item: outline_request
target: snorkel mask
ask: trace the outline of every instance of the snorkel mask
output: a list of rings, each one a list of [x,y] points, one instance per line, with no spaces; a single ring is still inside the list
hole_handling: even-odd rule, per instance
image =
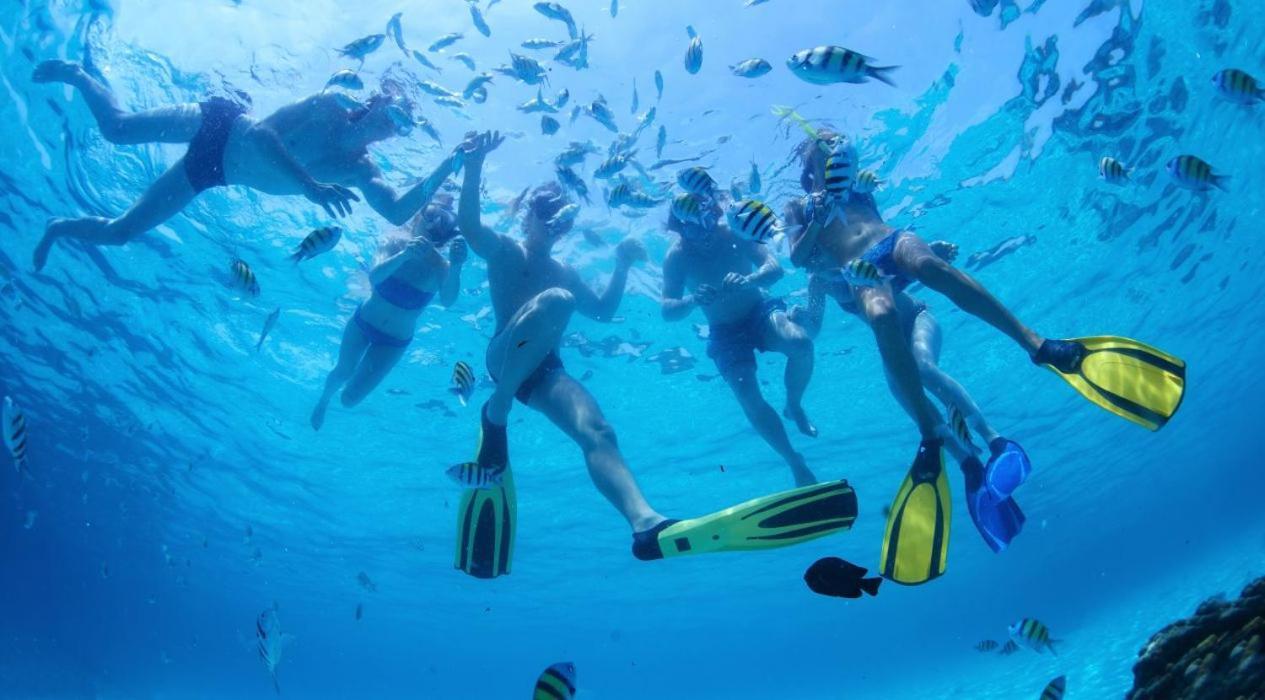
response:
[[[449,209],[432,204],[424,209],[421,216],[426,237],[437,247],[441,246],[456,237],[459,233],[455,214]]]

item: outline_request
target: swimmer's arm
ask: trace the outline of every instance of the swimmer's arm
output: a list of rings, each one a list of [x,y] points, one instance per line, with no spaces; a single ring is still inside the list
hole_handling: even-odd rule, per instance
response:
[[[447,273],[440,287],[439,300],[442,306],[449,308],[457,301],[460,291],[462,269],[467,257],[466,244],[460,239],[455,239],[449,246],[449,263]]]
[[[389,277],[395,274],[412,253],[406,248],[405,249],[385,259],[370,269],[368,275],[372,285],[376,286]]]
[[[481,223],[481,210],[480,191],[483,157],[472,157],[467,153],[464,165],[464,178],[459,201],[457,219],[459,230],[475,254],[486,260],[496,257],[504,248],[505,243],[503,238]]]
[[[748,253],[750,260],[759,268],[747,278],[748,283],[757,286],[766,288],[770,287],[783,277],[784,270],[766,245],[750,244]]]
[[[454,173],[454,159],[451,155],[443,161],[429,177],[400,195],[385,180],[380,170],[374,164],[365,162],[358,186],[370,206],[394,225],[403,226],[419,211],[427,205],[446,179]]]
[[[687,317],[696,305],[694,295],[685,295],[684,291],[686,275],[684,264],[678,248],[674,245],[669,251],[663,263],[663,287],[661,303],[661,309],[662,317],[668,321],[676,321]]]
[[[787,207],[787,213],[786,220],[788,225],[799,226],[800,230],[798,235],[791,238],[790,251],[790,258],[793,265],[797,267],[805,267],[808,263],[816,246],[821,227],[811,222],[804,223],[802,206],[794,203]]]
[[[264,121],[255,126],[259,137],[259,143],[263,146],[265,158],[279,166],[282,170],[302,192],[306,198],[321,205],[330,216],[345,216],[351,213],[350,201],[360,201],[356,195],[340,185],[326,184],[317,181],[286,147],[279,133]]]

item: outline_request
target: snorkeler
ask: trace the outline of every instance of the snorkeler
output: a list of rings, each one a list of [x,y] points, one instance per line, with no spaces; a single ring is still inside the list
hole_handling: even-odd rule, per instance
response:
[[[989,448],[994,458],[1028,460],[1027,455],[1018,444],[1003,437],[988,422],[974,400],[960,383],[938,366],[942,340],[940,325],[925,303],[903,291],[893,295],[901,327],[917,365],[923,385],[942,403],[950,416],[957,414]],[[968,433],[946,441],[946,448],[958,459],[966,481],[966,497],[971,518],[987,545],[996,552],[1004,551],[1021,530],[1025,517],[1012,497],[998,498],[984,481],[987,474],[997,475],[999,471],[1027,472],[1031,466],[1020,465],[1016,470],[987,470],[977,457]],[[861,313],[856,304],[854,289],[839,270],[826,270],[810,275],[807,302],[790,310],[789,318],[802,326],[814,340],[822,327],[827,297],[832,298],[844,312],[860,317]],[[934,241],[928,246],[948,262],[953,262],[958,253],[957,246],[944,241]],[[898,399],[892,377],[888,372],[887,380]],[[912,408],[904,402],[899,403],[912,416]]]
[[[808,196],[788,204],[787,224],[799,230],[791,239],[791,262],[818,271],[839,270],[852,275],[854,302],[872,329],[895,395],[911,413],[922,437],[917,457],[897,495],[889,518],[881,559],[883,576],[899,583],[921,584],[943,574],[947,555],[949,518],[948,487],[943,468],[943,420],[926,396],[920,371],[903,328],[895,295],[916,281],[943,294],[963,310],[986,321],[1022,346],[1034,363],[1051,368],[1094,404],[1152,430],[1160,429],[1176,411],[1184,391],[1184,362],[1132,339],[1106,336],[1068,340],[1045,339],[1027,327],[975,280],[940,257],[918,235],[885,224],[871,195],[845,191],[848,180],[856,177],[856,156],[847,140],[823,128],[800,144],[801,184]],[[999,486],[993,495],[1005,499],[1028,476],[1028,461],[1003,456],[989,460],[984,481]]]
[[[368,153],[368,145],[407,132],[414,126],[407,99],[379,92],[362,104],[326,91],[282,107],[261,121],[248,117],[244,105],[222,97],[134,113],[123,112],[110,90],[77,63],[51,59],[38,65],[31,78],[38,83],[65,83],[80,91],[107,141],[117,144],[162,143],[189,143],[187,153],[154,182],[129,210],[117,218],[51,219],[32,256],[36,270],[43,269],[52,245],[60,239],[75,239],[91,245],[122,245],[175,216],[203,190],[226,185],[242,185],[271,195],[301,195],[322,206],[330,216],[349,214],[357,197],[348,187],[358,188],[370,206],[396,226],[405,224],[429,199],[449,172],[439,179],[429,178],[400,195],[388,184]]]
[[[468,255],[465,243],[459,237],[451,197],[442,194],[435,202],[426,206],[416,218],[410,239],[392,238],[379,252],[385,257],[368,272],[372,288],[371,296],[354,311],[345,328],[336,366],[329,374],[322,394],[311,416],[312,429],[321,430],[329,402],[337,391],[346,384],[340,398],[343,406],[354,407],[377,387],[403,356],[413,337],[418,318],[437,292],[442,305],[449,308],[459,295],[461,269]],[[448,248],[448,261],[439,252],[446,244]],[[440,173],[449,167],[441,164]]]
[[[757,433],[786,461],[799,487],[817,482],[801,454],[794,450],[779,416],[763,397],[756,376],[755,350],[778,352],[788,357],[784,378],[788,402],[783,415],[795,422],[802,433],[816,438],[817,432],[802,408],[802,397],[813,372],[813,342],[801,327],[787,319],[786,306],[780,299],[767,297],[764,289],[779,280],[784,272],[767,247],[739,238],[718,221],[722,209],[713,199],[682,193],[685,207],[700,214],[688,222],[670,212],[667,228],[680,236],[668,250],[663,263],[662,315],[669,322],[684,319],[697,306],[709,320],[708,352]],[[686,283],[693,285],[693,294],[685,295]]]
[[[553,259],[552,247],[570,229],[574,218],[563,211],[572,204],[558,183],[541,184],[525,197],[522,243],[485,227],[480,220],[480,186],[485,156],[501,144],[500,135],[487,133],[470,135],[463,145],[465,172],[458,213],[459,228],[475,254],[487,261],[489,282],[497,326],[486,355],[488,372],[498,385],[481,410],[481,432],[475,466],[498,484],[465,489],[459,509],[455,567],[475,577],[492,578],[509,573],[514,541],[516,506],[508,449],[507,420],[514,398],[545,415],[581,448],[590,476],[598,489],[627,520],[633,531],[633,555],[648,560],[700,553],[786,546],[850,528],[857,512],[855,492],[842,480],[759,498],[700,518],[680,521],[663,517],[648,504],[620,451],[614,433],[593,396],[565,370],[557,349],[574,312],[601,321],[609,320],[620,304],[630,266],[646,257],[645,249],[631,238],[619,244],[615,270],[603,294],[593,292],[574,269]]]

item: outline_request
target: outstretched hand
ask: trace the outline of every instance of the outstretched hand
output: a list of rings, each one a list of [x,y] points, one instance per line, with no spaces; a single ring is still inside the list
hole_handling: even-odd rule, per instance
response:
[[[723,278],[723,287],[725,291],[732,292],[738,291],[745,288],[749,282],[749,278],[738,273],[730,272]]]
[[[468,132],[462,144],[458,146],[457,151],[463,154],[462,160],[466,163],[480,163],[485,159],[486,155],[500,146],[505,138],[495,131],[479,132]]]
[[[706,284],[700,284],[695,290],[693,297],[695,302],[700,306],[706,307],[715,302],[719,295],[719,291],[713,286]]]
[[[335,184],[327,184],[314,181],[305,188],[304,196],[309,200],[323,207],[330,217],[346,216],[350,214],[352,210],[350,202],[354,201],[359,202],[359,197],[348,188]]]
[[[932,252],[947,262],[952,263],[957,259],[959,252],[959,247],[955,244],[948,241],[941,240],[930,242],[928,245]]]
[[[648,254],[645,247],[640,240],[631,238],[623,240],[616,248],[617,264],[627,267],[631,267],[634,263],[648,260]]]

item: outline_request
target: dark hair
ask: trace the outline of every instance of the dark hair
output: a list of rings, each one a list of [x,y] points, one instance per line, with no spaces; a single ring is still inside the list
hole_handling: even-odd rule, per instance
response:
[[[564,207],[571,203],[568,194],[561,184],[556,181],[550,181],[533,188],[526,198],[526,204],[529,211],[542,221],[548,221],[552,218]]]
[[[384,104],[396,104],[403,108],[412,118],[413,114],[413,102],[402,94],[391,90],[385,91],[376,91],[370,94],[361,107],[353,111],[349,117],[349,121],[356,122],[363,118],[376,108]]]

